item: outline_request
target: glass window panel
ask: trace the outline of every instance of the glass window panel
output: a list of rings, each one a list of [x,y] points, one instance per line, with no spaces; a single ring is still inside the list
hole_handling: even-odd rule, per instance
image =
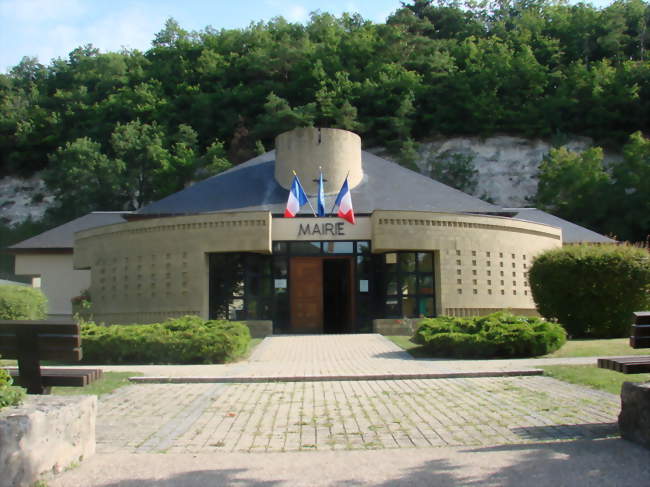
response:
[[[273,254],[286,254],[288,251],[288,246],[286,242],[273,242],[272,249]]]
[[[360,296],[357,300],[356,307],[358,315],[362,317],[369,317],[371,314],[371,302],[368,296]]]
[[[429,252],[421,252],[417,254],[418,266],[418,272],[433,272],[433,254]]]
[[[418,316],[416,308],[417,299],[414,297],[405,297],[402,301],[402,308],[404,317],[414,317]]]
[[[288,285],[286,277],[285,279],[274,279],[274,286],[275,292],[276,294],[280,294],[287,293],[288,289],[287,290]]]
[[[369,256],[357,255],[356,259],[357,263],[357,267],[356,271],[358,276],[365,276],[369,274],[372,268],[371,263]]]
[[[356,245],[357,245],[356,253],[360,254],[370,254],[370,242],[366,241],[357,241]]]
[[[247,268],[247,272],[258,275],[267,274],[271,274],[271,265],[272,259],[268,256],[264,255],[252,254],[248,256],[246,262]]]
[[[417,294],[416,282],[417,282],[415,275],[405,275],[402,280],[402,295],[413,295]]]
[[[228,317],[231,320],[245,320],[244,309],[244,299],[233,299],[229,306]]]
[[[369,281],[367,280],[362,279],[360,280],[359,281],[359,292],[361,293],[365,293],[369,292]]]
[[[385,310],[386,316],[399,316],[399,300],[395,298],[390,298],[385,300]]]
[[[418,316],[424,316],[429,317],[434,315],[434,302],[433,297],[420,297],[418,301]]]
[[[387,277],[386,275],[385,283],[386,295],[394,295],[398,294],[398,283],[397,276],[395,275],[388,275]]]
[[[415,272],[416,268],[415,267],[416,258],[415,253],[409,252],[399,253],[399,259],[401,267],[401,272]]]
[[[287,277],[288,273],[288,264],[286,258],[273,258],[273,273],[274,277],[278,278]]]
[[[321,242],[292,242],[290,245],[290,252],[295,255],[312,255],[321,253]]]
[[[433,274],[419,274],[419,281],[420,285],[419,290],[419,294],[433,294],[434,287]]]
[[[387,272],[395,272],[397,267],[397,254],[395,253],[386,253],[388,254],[384,254],[384,264],[385,262],[384,270]]]
[[[272,286],[273,282],[271,278],[265,277],[251,276],[249,283],[249,287],[247,290],[247,295],[256,296],[270,296],[272,293]]]
[[[353,254],[353,242],[341,241],[326,241],[323,246],[324,252],[328,253],[339,254]]]

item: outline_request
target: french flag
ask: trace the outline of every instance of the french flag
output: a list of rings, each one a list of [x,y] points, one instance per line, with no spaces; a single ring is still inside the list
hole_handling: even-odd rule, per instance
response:
[[[347,176],[336,199],[335,204],[338,208],[338,216],[355,225],[355,218],[352,203],[348,182]]]
[[[285,211],[283,216],[287,218],[294,218],[299,211],[301,206],[308,202],[308,198],[301,185],[297,176],[298,175],[294,175]]]

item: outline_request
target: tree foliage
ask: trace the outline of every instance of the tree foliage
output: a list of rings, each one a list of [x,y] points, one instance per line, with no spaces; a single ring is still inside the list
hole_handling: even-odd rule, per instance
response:
[[[650,4],[642,0],[618,0],[602,10],[584,3],[573,5],[549,0],[481,2],[415,0],[403,3],[384,23],[374,24],[358,15],[314,13],[306,24],[293,24],[280,17],[241,29],[187,31],[170,18],[145,52],[130,50],[102,53],[91,45],[77,47],[66,59],[55,59],[47,66],[27,57],[0,78],[0,174],[30,174],[39,169],[69,168],[67,163],[85,151],[93,164],[111,169],[118,179],[115,199],[107,207],[103,197],[83,202],[84,208],[103,209],[141,206],[215,170],[235,164],[259,152],[259,146],[273,147],[274,137],[283,130],[310,125],[338,127],[357,131],[368,145],[384,145],[409,163],[414,141],[438,135],[508,133],[540,137],[574,133],[593,137],[603,144],[622,144],[632,132],[650,130],[650,63],[648,59]],[[224,150],[213,165],[215,148]],[[51,189],[62,194],[56,183]]]
[[[647,242],[650,237],[650,147],[650,141],[639,132],[634,132],[624,146],[622,160],[605,164],[602,148],[596,146],[580,153],[561,148],[551,150],[540,166],[538,190],[536,198],[538,206],[563,218],[601,232],[611,234],[620,239],[630,241]]]

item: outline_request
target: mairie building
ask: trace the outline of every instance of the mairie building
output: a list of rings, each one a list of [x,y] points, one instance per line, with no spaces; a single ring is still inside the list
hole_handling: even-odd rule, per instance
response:
[[[507,308],[523,315],[536,313],[527,277],[533,258],[541,252],[561,246],[564,241],[608,241],[605,237],[538,210],[503,208],[476,198],[362,150],[360,136],[340,129],[300,128],[277,136],[276,149],[131,213],[102,215],[111,222],[76,231],[70,254],[75,270],[87,274],[94,320],[107,323],[147,323],[195,313],[206,318],[247,321],[253,334],[381,332],[386,334],[409,333],[418,318],[440,315],[473,316]],[[324,174],[325,208],[329,212],[343,183],[347,177],[355,216],[355,224],[335,216],[315,217],[319,173]],[[294,219],[283,216],[295,171],[311,202],[302,206]],[[13,247],[17,270],[27,269],[39,246],[28,240]],[[44,245],[47,233],[33,239]]]

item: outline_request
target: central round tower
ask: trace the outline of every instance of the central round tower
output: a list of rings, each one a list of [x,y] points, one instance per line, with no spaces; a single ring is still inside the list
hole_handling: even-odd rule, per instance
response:
[[[330,194],[338,192],[347,174],[350,188],[354,188],[361,182],[363,175],[361,160],[361,138],[356,134],[342,129],[306,127],[286,132],[277,136],[275,142],[276,153],[275,168],[275,178],[280,185],[286,189],[290,189],[294,171],[296,172],[306,193],[314,196],[318,191],[318,176],[321,169],[326,181],[324,185],[325,193]]]

